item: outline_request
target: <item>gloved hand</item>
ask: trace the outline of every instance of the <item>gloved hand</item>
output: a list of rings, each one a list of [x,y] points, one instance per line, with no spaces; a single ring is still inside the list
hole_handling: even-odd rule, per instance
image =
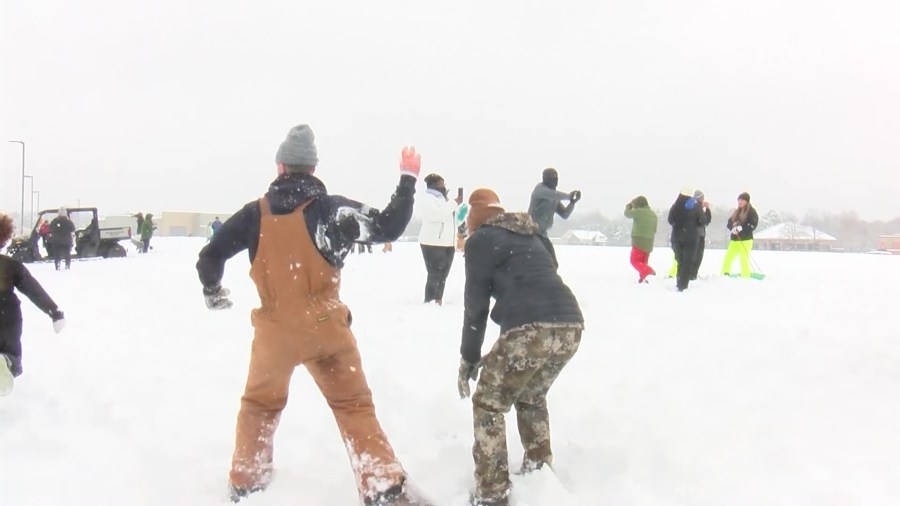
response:
[[[469,380],[477,380],[479,371],[481,365],[480,361],[474,364],[468,362],[464,359],[461,358],[458,375],[458,390],[461,399],[470,397],[471,393],[469,384]]]
[[[409,175],[417,179],[418,179],[421,166],[421,157],[416,151],[414,147],[404,147],[401,152],[400,169],[402,175]]]
[[[58,334],[62,331],[65,326],[65,318],[63,312],[57,308],[53,310],[49,313],[53,323],[54,332]]]
[[[741,225],[737,225],[732,228],[731,233],[736,236],[742,231],[742,227]]]
[[[220,286],[215,287],[210,289],[206,288],[203,289],[204,296],[207,308],[211,310],[219,310],[232,308],[233,304],[227,297],[230,293],[229,290]]]
[[[576,203],[581,200],[581,191],[577,190],[573,190],[575,191],[570,192],[569,197],[571,202]]]

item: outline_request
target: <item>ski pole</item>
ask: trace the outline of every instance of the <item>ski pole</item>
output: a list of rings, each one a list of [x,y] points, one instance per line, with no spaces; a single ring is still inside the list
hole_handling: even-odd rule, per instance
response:
[[[743,241],[739,241],[744,251],[747,256],[752,268],[758,271],[760,274],[765,275],[765,274],[756,262],[754,258],[751,256],[750,252],[746,247]]]

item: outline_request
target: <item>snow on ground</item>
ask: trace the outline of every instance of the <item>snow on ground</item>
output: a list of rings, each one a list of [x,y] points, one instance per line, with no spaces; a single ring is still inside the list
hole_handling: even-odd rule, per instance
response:
[[[700,277],[686,293],[675,293],[671,279],[638,286],[625,248],[559,247],[560,272],[579,298],[588,323],[582,347],[549,394],[557,479],[547,472],[514,478],[513,505],[900,505],[900,346],[896,316],[900,257],[848,254],[759,252],[753,255],[768,277],[762,281],[718,277],[723,251],[708,251]],[[227,503],[226,483],[236,414],[246,372],[252,333],[248,311],[258,303],[245,254],[229,262],[224,285],[232,290],[235,307],[226,313],[206,310],[193,264],[203,239],[157,238],[152,253],[119,259],[75,262],[71,271],[55,272],[49,263],[30,268],[67,314],[68,326],[61,335],[53,334],[49,319],[25,302],[24,373],[11,396],[0,400],[0,504],[5,506],[86,505],[218,505]],[[463,256],[457,255],[442,307],[420,304],[425,274],[417,244],[397,243],[393,252],[350,256],[342,285],[382,423],[413,481],[441,506],[462,506],[473,483],[471,404],[458,399],[455,386],[462,308]],[[357,498],[347,458],[327,406],[302,368],[298,368],[276,441],[277,476],[269,489],[242,502],[247,505],[355,505]],[[518,466],[522,454],[513,418],[508,426],[511,466]],[[659,248],[650,259],[659,272],[668,270],[672,252]],[[487,344],[497,336],[492,325]]]

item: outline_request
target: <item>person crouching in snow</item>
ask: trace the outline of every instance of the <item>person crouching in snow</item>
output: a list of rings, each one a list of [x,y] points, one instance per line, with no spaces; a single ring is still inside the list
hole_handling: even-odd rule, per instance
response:
[[[583,329],[583,317],[576,298],[557,273],[558,265],[547,240],[528,213],[506,213],[500,205],[498,195],[490,189],[477,189],[470,195],[467,222],[470,235],[465,244],[465,303],[458,385],[461,398],[470,397],[469,380],[477,380],[473,402],[475,481],[477,485],[470,498],[472,506],[501,506],[509,504],[510,484],[504,415],[513,405],[516,409],[519,435],[525,451],[522,472],[532,471],[552,462],[548,414],[546,395],[553,383],[579,347]],[[489,312],[492,320],[500,325],[501,334],[490,352],[482,357],[482,349]],[[492,312],[489,305],[492,297],[496,299]]]
[[[632,237],[631,265],[639,272],[639,283],[645,283],[648,276],[657,274],[648,264],[649,256],[653,249],[658,219],[656,212],[650,208],[647,198],[643,196],[638,196],[626,205],[624,213],[625,217],[633,220]]]
[[[8,395],[13,390],[14,378],[22,374],[22,354],[21,337],[23,329],[23,321],[19,300],[14,291],[17,290],[30,299],[37,307],[50,316],[55,331],[59,333],[65,324],[64,315],[39,283],[30,273],[23,263],[0,253],[0,396]],[[0,214],[0,248],[4,247],[14,233],[14,222],[8,215]]]
[[[378,421],[351,326],[350,310],[340,299],[341,268],[355,241],[384,242],[396,240],[406,228],[413,210],[416,179],[420,169],[420,159],[414,148],[403,148],[399,183],[387,207],[382,212],[341,196],[328,194],[325,185],[314,176],[318,160],[313,131],[306,124],[292,128],[275,155],[278,175],[263,198],[249,203],[227,220],[200,253],[197,267],[207,307],[215,311],[232,307],[227,290],[221,286],[225,262],[244,249],[248,250],[251,263],[250,275],[261,299],[261,307],[252,311],[251,318],[255,330],[248,377],[237,421],[236,442],[230,475],[232,498],[236,503],[248,494],[266,489],[273,472],[273,437],[282,411],[286,406],[290,381],[296,366],[304,365],[330,406],[349,455],[360,496],[365,505],[403,505],[416,504],[404,471]]]
[[[722,270],[722,275],[729,275],[735,256],[740,256],[741,278],[751,278],[750,255],[753,245],[753,232],[758,225],[759,218],[756,210],[750,203],[750,195],[746,192],[742,192],[738,197],[738,205],[727,221],[727,227],[731,233],[730,240],[724,259]]]

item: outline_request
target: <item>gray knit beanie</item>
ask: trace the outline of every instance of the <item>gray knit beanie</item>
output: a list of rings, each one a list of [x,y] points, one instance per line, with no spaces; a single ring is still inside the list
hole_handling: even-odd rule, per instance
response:
[[[308,125],[303,124],[293,127],[288,133],[287,137],[280,146],[276,154],[275,161],[286,165],[315,166],[318,164],[317,152],[314,134]]]

